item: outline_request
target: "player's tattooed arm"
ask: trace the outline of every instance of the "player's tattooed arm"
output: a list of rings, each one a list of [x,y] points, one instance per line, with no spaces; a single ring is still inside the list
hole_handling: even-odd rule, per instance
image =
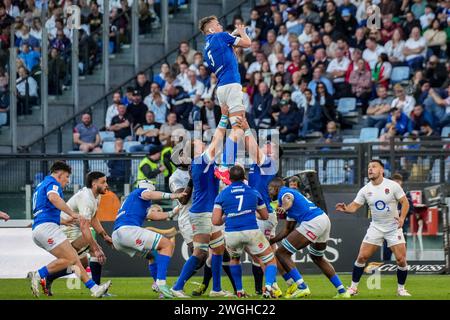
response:
[[[285,238],[294,230],[297,223],[298,222],[294,221],[287,220],[285,224],[285,225],[284,229],[273,238],[269,240],[270,244],[273,244],[278,242]]]
[[[52,192],[47,195],[50,202],[58,209],[66,213],[73,218],[76,219],[80,216],[72,210],[66,203],[57,193],[53,192]]]
[[[402,228],[405,220],[408,214],[409,208],[409,202],[406,196],[404,196],[398,200],[401,205],[401,213],[399,218],[396,218],[396,219],[398,223],[398,228]]]
[[[362,205],[357,203],[353,201],[353,202],[347,205],[344,203],[337,203],[335,208],[337,212],[351,213],[355,213]]]

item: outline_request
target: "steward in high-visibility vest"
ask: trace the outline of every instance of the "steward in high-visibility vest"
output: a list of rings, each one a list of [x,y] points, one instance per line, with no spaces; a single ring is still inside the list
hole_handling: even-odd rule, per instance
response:
[[[154,184],[156,184],[156,177],[165,170],[165,167],[161,165],[160,161],[161,159],[161,155],[162,147],[158,145],[154,145],[150,147],[148,154],[140,163],[138,168],[137,181],[145,180],[149,180]]]

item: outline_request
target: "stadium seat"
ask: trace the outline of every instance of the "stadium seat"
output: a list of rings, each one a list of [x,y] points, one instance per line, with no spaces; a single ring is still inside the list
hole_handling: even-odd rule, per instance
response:
[[[141,145],[141,143],[137,141],[125,141],[123,149],[124,147],[125,152],[129,153],[131,152],[130,149],[133,145],[134,146]]]
[[[445,127],[442,129],[441,136],[443,139],[449,139],[450,131],[450,126],[446,126],[448,127]]]
[[[358,114],[356,110],[356,98],[342,98],[338,100],[338,104],[337,111],[345,117],[350,117],[357,116]]]
[[[390,80],[392,85],[408,80],[410,75],[410,68],[407,66],[397,66],[392,69]]]
[[[102,149],[103,153],[115,153],[115,142],[111,141],[105,141],[104,143],[103,141]]]
[[[107,177],[109,174],[109,167],[107,166],[107,162],[104,160],[89,160],[89,171],[98,171],[104,173]]]
[[[346,144],[353,144],[358,143],[361,141],[357,138],[345,138],[344,140],[343,138],[343,143]],[[344,146],[343,145],[342,150],[353,150],[354,148],[354,146]]]
[[[332,159],[326,161],[325,178],[325,184],[343,184],[345,181],[346,175],[345,177],[346,172],[345,167],[345,161],[342,159]]]
[[[115,139],[114,132],[108,131],[99,131],[100,136],[102,141],[115,141]]]
[[[359,141],[363,143],[368,142],[377,142],[378,140],[378,135],[379,131],[378,128],[377,128],[365,127],[367,128],[362,128],[360,134]]]

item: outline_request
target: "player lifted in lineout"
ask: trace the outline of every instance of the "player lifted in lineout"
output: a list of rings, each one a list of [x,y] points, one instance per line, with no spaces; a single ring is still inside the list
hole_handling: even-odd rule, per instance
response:
[[[368,177],[370,182],[361,189],[351,204],[340,203],[336,204],[336,210],[342,212],[353,213],[366,203],[369,205],[372,221],[362,242],[358,256],[353,268],[352,279],[352,283],[348,290],[351,295],[358,295],[358,284],[363,273],[367,260],[382,246],[385,239],[387,241],[387,245],[395,255],[398,267],[397,272],[398,287],[396,292],[400,296],[411,296],[405,288],[408,269],[406,258],[406,248],[405,241],[402,229],[404,222],[409,210],[409,202],[402,188],[399,184],[392,180],[384,178],[384,164],[379,160],[370,160],[368,168]],[[399,203],[401,204],[401,212],[400,216],[397,208]]]
[[[230,178],[232,183],[227,187],[216,197],[212,219],[213,224],[217,226],[225,225],[225,241],[227,249],[231,257],[230,269],[236,286],[237,294],[239,298],[247,296],[243,290],[242,279],[242,270],[240,258],[245,248],[250,254],[258,258],[264,266],[266,279],[263,295],[266,298],[278,298],[283,294],[276,285],[277,266],[274,253],[268,241],[264,235],[259,229],[256,217],[258,216],[260,220],[268,220],[269,214],[264,199],[258,191],[244,183],[245,177],[245,169],[238,165],[230,168]]]
[[[97,285],[88,275],[79,258],[77,253],[63,232],[60,227],[60,220],[61,210],[74,219],[78,219],[79,215],[76,213],[64,202],[62,189],[68,184],[71,171],[71,167],[62,161],[57,161],[52,166],[50,170],[51,174],[44,179],[37,187],[33,197],[33,214],[32,237],[35,244],[52,254],[56,259],[46,266],[43,267],[37,271],[29,272],[28,277],[31,281],[31,289],[33,294],[37,297],[39,296],[39,290],[40,280],[60,271],[75,267],[76,272],[94,297],[102,297],[107,291],[112,282],[108,280],[105,284]]]
[[[199,29],[206,37],[206,41],[204,51],[204,58],[209,70],[215,74],[218,81],[216,89],[217,98],[221,107],[226,106],[229,108],[229,118],[232,129],[232,136],[227,139],[225,150],[223,156],[223,164],[215,171],[215,175],[226,184],[230,184],[229,173],[226,166],[234,166],[237,152],[236,147],[238,142],[243,140],[243,132],[239,127],[238,118],[245,119],[245,108],[243,102],[243,95],[237,58],[234,53],[233,47],[238,47],[249,48],[251,45],[251,40],[248,36],[244,25],[236,25],[236,29],[233,33],[239,36],[230,35],[228,32],[223,32],[223,28],[216,16],[209,16],[200,20],[199,25]]]
[[[171,241],[160,234],[142,227],[143,223],[148,217],[148,210],[151,206],[153,200],[172,199],[170,200],[179,199],[187,195],[184,193],[165,193],[157,191],[152,183],[146,180],[142,180],[138,182],[138,188],[130,193],[120,208],[114,224],[114,229],[112,237],[114,248],[133,257],[137,254],[152,263],[153,259],[152,251],[156,250],[158,254],[156,256],[157,271],[156,282],[159,292],[166,298],[171,298],[173,297],[166,283],[167,270],[173,253],[174,245]]]
[[[282,178],[275,178],[269,185],[269,192],[273,200],[278,199],[278,205],[277,212],[279,215],[286,216],[287,221],[284,230],[269,242],[274,243],[281,241],[281,245],[276,252],[276,256],[279,263],[279,269],[282,271],[283,277],[290,286],[286,293],[286,298],[298,298],[305,297],[311,294],[309,287],[306,284],[291,258],[298,251],[308,246],[309,254],[314,263],[319,267],[338,291],[337,295],[333,298],[350,298],[350,294],[346,290],[331,264],[324,257],[325,252],[330,234],[331,223],[326,213],[320,208],[296,190],[286,187]]]
[[[94,171],[87,174],[86,179],[86,186],[71,197],[67,203],[70,209],[79,214],[79,223],[70,222],[65,225],[61,226],[61,230],[65,233],[72,246],[77,252],[84,267],[90,266],[92,274],[92,279],[96,284],[100,284],[102,265],[106,262],[106,258],[101,247],[94,238],[91,232],[91,227],[95,230],[96,234],[102,237],[106,243],[112,245],[112,239],[106,232],[97,218],[96,214],[101,195],[106,194],[108,186],[105,174],[101,172]],[[52,282],[60,277],[70,274],[67,270],[63,270],[57,273],[52,274],[41,280],[41,285],[45,294],[51,296],[53,295],[51,288]],[[70,221],[70,216],[61,211],[62,222],[66,221]],[[89,252],[91,257],[89,262],[87,254]]]

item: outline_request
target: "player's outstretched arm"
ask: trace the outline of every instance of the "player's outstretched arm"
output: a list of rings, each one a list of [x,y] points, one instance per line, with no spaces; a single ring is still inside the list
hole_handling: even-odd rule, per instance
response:
[[[166,193],[158,191],[151,191],[149,190],[142,193],[142,199],[150,201],[151,200],[164,200],[162,199],[169,200],[174,200],[182,198],[186,196],[187,196],[187,194],[183,192],[184,193]]]
[[[50,192],[47,196],[50,202],[58,209],[66,213],[73,218],[76,219],[80,216],[79,215],[73,211],[59,195],[54,192]]]
[[[90,230],[91,225],[91,221],[80,215],[80,229],[83,237],[93,252],[99,263],[103,265],[106,261],[106,257],[101,248],[95,240],[92,235],[91,228]]]
[[[215,205],[212,216],[212,224],[216,226],[220,226],[223,225],[224,222],[223,217],[223,212],[221,207],[216,205]]]
[[[239,35],[240,39],[238,43],[235,45],[238,47],[249,48],[251,45],[251,40],[246,32],[246,26],[244,25],[236,25],[236,29],[234,33],[236,33]]]
[[[336,204],[336,208],[335,206],[336,211],[340,212],[349,213],[355,213],[362,205],[357,203],[353,201],[353,202],[348,205],[347,205],[344,203],[340,203]]]
[[[166,212],[162,212],[156,211],[158,212],[152,212],[147,215],[148,220],[155,221],[162,221],[170,219],[177,215],[178,215],[180,209],[177,205],[172,211]]]
[[[252,132],[246,119],[244,118],[245,119],[241,119],[241,126],[245,133],[245,144],[246,150],[249,154],[252,160],[258,164],[258,165],[262,165],[265,159],[265,157],[263,151],[259,148],[255,137],[254,137]]]
[[[6,221],[7,221],[11,218],[10,217],[7,213],[0,211],[0,219],[2,219]]]
[[[93,217],[91,220],[91,225],[94,229],[96,233],[97,234],[101,236],[104,240],[104,241],[110,245],[112,245],[112,239],[104,229],[97,217]]]

